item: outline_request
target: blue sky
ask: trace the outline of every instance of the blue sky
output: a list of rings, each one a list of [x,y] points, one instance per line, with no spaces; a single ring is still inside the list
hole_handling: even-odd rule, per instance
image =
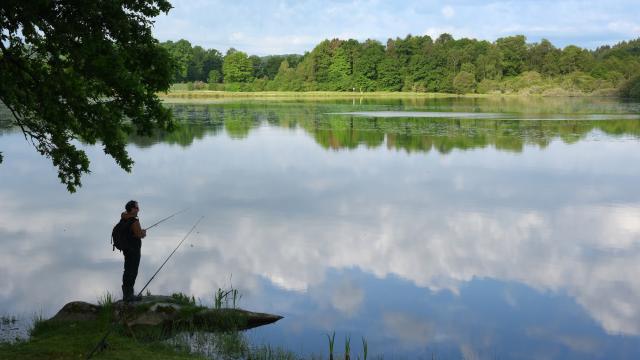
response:
[[[530,43],[546,38],[559,47],[573,44],[588,48],[640,37],[640,5],[638,0],[578,1],[547,0],[491,1],[452,0],[448,1],[423,0],[393,1],[371,0],[240,0],[232,1],[210,0],[171,0],[174,7],[167,15],[156,18],[154,34],[160,41],[186,39],[192,43],[224,52],[230,47],[257,55],[303,53],[310,50],[323,39],[334,38],[376,39],[385,42],[387,38],[403,37],[408,34],[437,36],[445,31],[456,37],[468,37],[493,41],[500,37],[518,34],[525,34]]]

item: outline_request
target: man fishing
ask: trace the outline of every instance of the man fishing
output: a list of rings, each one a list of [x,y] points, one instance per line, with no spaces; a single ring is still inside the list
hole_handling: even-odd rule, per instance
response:
[[[131,200],[125,204],[125,211],[121,215],[121,222],[125,222],[130,230],[129,233],[128,246],[122,249],[124,257],[124,269],[122,279],[122,285],[123,299],[125,302],[140,301],[142,297],[134,295],[134,286],[138,271],[141,255],[141,239],[146,237],[146,230],[142,229],[138,218],[139,206],[137,201]]]

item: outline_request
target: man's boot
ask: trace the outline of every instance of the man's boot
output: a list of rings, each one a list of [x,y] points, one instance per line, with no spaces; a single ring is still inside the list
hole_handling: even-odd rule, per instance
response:
[[[137,301],[133,299],[134,297],[133,292],[133,288],[129,287],[122,286],[123,297],[123,301],[126,302]]]

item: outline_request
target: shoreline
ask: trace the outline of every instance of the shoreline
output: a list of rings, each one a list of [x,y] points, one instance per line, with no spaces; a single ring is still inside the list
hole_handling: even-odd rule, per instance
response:
[[[442,93],[410,92],[353,92],[331,91],[309,91],[305,92],[283,91],[268,91],[242,92],[211,90],[182,90],[178,91],[170,91],[166,93],[158,93],[158,97],[163,101],[180,100],[188,99],[193,100],[241,99],[279,100],[294,99],[338,99],[371,98],[378,99],[382,98],[395,99],[408,99],[412,98],[429,99],[464,98],[478,99],[493,98],[618,98],[617,96],[610,93],[603,94],[598,92],[590,93],[586,93],[578,92],[559,95],[551,95],[524,93],[500,93],[482,94],[470,93],[464,94]]]
[[[173,360],[208,359],[213,355],[224,358],[259,358],[270,349],[270,345],[252,345],[244,334],[246,330],[278,322],[283,316],[249,311],[234,307],[208,306],[196,303],[195,299],[178,292],[170,296],[156,295],[146,295],[139,302],[127,303],[120,301],[113,302],[109,294],[95,304],[82,301],[73,301],[66,304],[51,319],[35,318],[25,331],[27,336],[0,342],[0,359],[50,359],[77,359],[94,355],[98,358],[117,359],[160,359]],[[17,322],[17,317],[3,316],[2,322]],[[281,348],[282,354],[294,354]]]

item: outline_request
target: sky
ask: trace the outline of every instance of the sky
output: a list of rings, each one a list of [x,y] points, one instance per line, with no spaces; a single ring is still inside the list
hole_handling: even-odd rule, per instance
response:
[[[553,0],[487,1],[453,0],[448,1],[426,0],[388,1],[376,0],[171,0],[173,8],[170,12],[155,19],[154,34],[161,41],[187,39],[193,44],[225,52],[230,47],[255,55],[302,53],[309,51],[322,40],[335,38],[364,40],[371,38],[385,43],[388,38],[404,37],[408,34],[437,36],[445,31],[457,38],[465,37],[493,41],[501,37],[520,34],[526,35],[528,42],[537,42],[544,37],[560,48],[571,44],[593,49],[599,46],[640,37],[640,5],[637,0],[611,0],[607,1]]]

